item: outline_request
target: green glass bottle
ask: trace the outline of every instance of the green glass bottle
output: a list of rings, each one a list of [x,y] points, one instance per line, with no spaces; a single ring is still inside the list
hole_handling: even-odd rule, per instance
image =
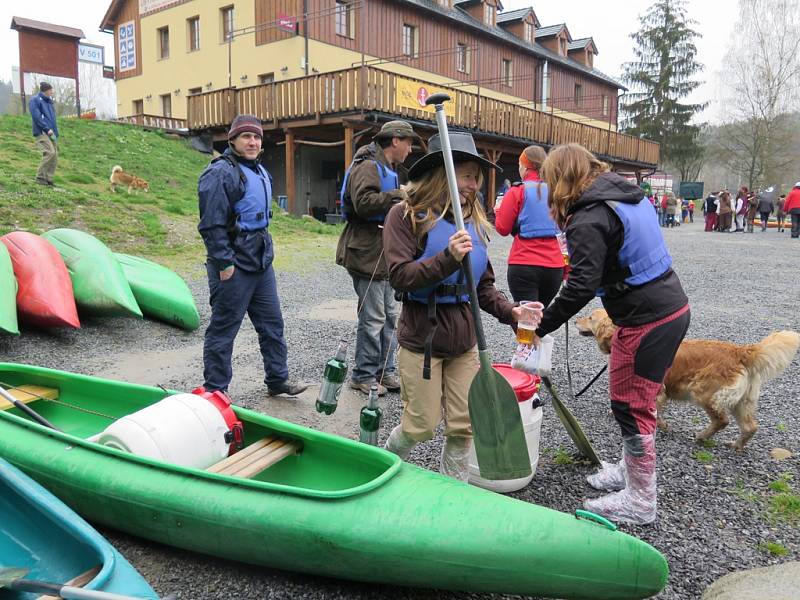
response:
[[[370,389],[367,405],[362,408],[360,414],[360,432],[359,441],[370,445],[377,446],[382,411],[379,406],[378,399],[378,389],[377,385],[373,384]]]
[[[346,339],[342,339],[339,343],[335,356],[327,362],[324,371],[322,384],[316,402],[316,411],[328,415],[332,414],[336,409],[340,392],[347,374],[348,366],[347,368],[346,357],[348,344]]]

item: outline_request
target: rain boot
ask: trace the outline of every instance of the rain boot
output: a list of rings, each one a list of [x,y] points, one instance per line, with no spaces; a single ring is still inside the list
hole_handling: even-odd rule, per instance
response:
[[[446,436],[442,452],[440,467],[441,474],[463,482],[468,482],[468,457],[472,442],[472,438],[450,436]]]
[[[384,447],[387,450],[395,454],[404,460],[406,459],[412,449],[417,443],[414,439],[409,436],[402,430],[402,426],[398,425],[393,429],[388,438]]]
[[[622,490],[626,487],[624,456],[618,463],[609,463],[602,460],[600,469],[595,473],[591,474],[586,477],[587,482],[595,489],[610,492]]]
[[[635,435],[624,438],[624,450],[623,459],[625,466],[625,474],[626,486],[623,490],[593,499],[587,499],[584,503],[585,509],[615,521],[640,525],[654,523],[656,515],[657,500],[655,434],[648,435]]]

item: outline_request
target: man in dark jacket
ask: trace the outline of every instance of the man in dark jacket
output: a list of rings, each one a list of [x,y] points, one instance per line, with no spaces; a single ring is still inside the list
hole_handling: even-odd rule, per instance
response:
[[[757,211],[761,219],[761,228],[762,232],[767,231],[767,227],[770,214],[774,211],[774,206],[775,188],[771,186],[757,195],[758,200]]]
[[[371,143],[359,149],[346,173],[341,192],[342,208],[347,222],[339,240],[336,255],[336,262],[347,269],[358,297],[358,324],[354,366],[350,384],[352,388],[368,393],[371,385],[377,381],[381,396],[388,390],[399,390],[400,384],[394,360],[396,347],[395,328],[399,312],[399,306],[388,280],[388,273],[383,252],[382,232],[384,219],[391,207],[405,198],[397,171],[411,152],[414,140],[419,139],[409,123],[402,121],[391,121],[384,124]]]
[[[226,390],[232,377],[231,357],[234,341],[246,312],[258,334],[269,395],[286,394],[294,396],[303,392],[307,386],[289,382],[284,327],[273,267],[273,245],[268,229],[272,196],[271,178],[261,164],[263,130],[259,118],[240,114],[233,120],[228,135],[229,147],[203,171],[198,184],[200,221],[198,228],[207,249],[207,271],[212,312],[211,320],[205,334],[203,357],[205,387],[207,391]]]
[[[54,91],[52,85],[46,82],[40,82],[40,92],[29,101],[29,110],[31,115],[33,136],[35,137],[36,145],[42,152],[42,158],[35,181],[41,185],[54,185],[53,179],[57,164],[58,154],[57,139],[59,135],[53,101]]]

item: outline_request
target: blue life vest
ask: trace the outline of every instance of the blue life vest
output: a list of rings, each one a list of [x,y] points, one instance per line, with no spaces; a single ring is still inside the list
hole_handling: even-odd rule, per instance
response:
[[[622,246],[619,252],[618,258],[621,269],[618,280],[613,282],[611,287],[620,291],[627,286],[640,286],[657,279],[669,270],[672,264],[672,260],[663,238],[657,217],[647,199],[643,198],[636,204],[630,204],[614,201],[606,201],[607,205],[613,210],[622,223],[624,229]],[[601,287],[597,292],[598,297],[605,295],[606,291]]]
[[[375,163],[380,181],[380,191],[383,192],[399,189],[399,179],[397,173],[393,171],[385,165],[377,161],[372,161]],[[354,162],[346,171],[344,177],[342,186],[340,192],[340,204],[344,218],[348,221],[359,219],[353,208],[352,199],[348,203],[347,187],[350,173],[354,165]],[[385,220],[385,214],[371,216],[363,220],[381,223]]]
[[[272,189],[269,175],[263,167],[257,164],[258,173],[246,166],[239,166],[240,171],[245,177],[245,192],[241,199],[234,205],[233,209],[236,216],[236,223],[240,231],[256,231],[265,229],[269,223],[269,208],[271,204]]]
[[[469,302],[469,291],[463,271],[459,269],[437,284],[407,293],[406,297],[416,302],[427,303],[433,292],[436,304],[452,304]],[[427,234],[426,245],[422,255],[418,258],[417,262],[433,257],[448,247],[450,238],[457,230],[455,224],[440,218]],[[473,223],[466,223],[465,226],[473,241],[473,248],[470,254],[470,258],[474,281],[478,282],[488,266],[488,255],[487,246],[478,235]]]
[[[524,183],[524,201],[518,217],[519,231],[519,237],[523,239],[554,237],[561,233],[550,215],[548,204],[548,189],[545,183],[537,181],[529,181]]]

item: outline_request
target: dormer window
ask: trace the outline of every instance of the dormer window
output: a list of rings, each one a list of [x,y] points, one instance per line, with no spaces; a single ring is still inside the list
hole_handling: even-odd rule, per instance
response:
[[[532,43],[534,38],[534,29],[533,24],[528,22],[524,22],[524,40],[528,43]]]
[[[441,6],[445,8],[451,8],[452,6],[452,0],[437,0],[437,3]]]
[[[565,37],[559,37],[559,50],[561,55],[563,56],[567,56],[567,41]]]
[[[496,8],[493,4],[485,3],[484,6],[484,23],[487,25],[492,27],[496,25]]]

